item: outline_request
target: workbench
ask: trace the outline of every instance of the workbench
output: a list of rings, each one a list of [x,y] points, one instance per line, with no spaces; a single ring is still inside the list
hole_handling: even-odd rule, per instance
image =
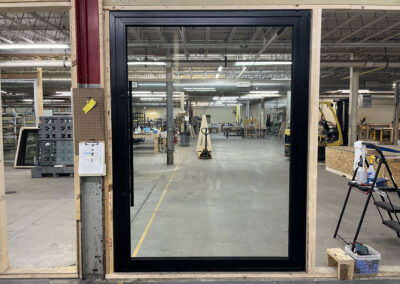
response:
[[[159,153],[159,140],[161,136],[161,134],[155,134],[151,133],[153,134],[133,134],[133,138],[136,139],[143,139],[152,138],[154,141],[154,154]]]
[[[254,136],[258,138],[263,138],[265,137],[265,133],[267,128],[264,126],[258,126],[252,127],[248,126],[247,128],[245,125],[244,130],[243,138],[247,138],[249,136],[253,137]]]
[[[224,132],[224,137],[225,135],[227,139],[232,131],[235,135],[233,136],[242,136],[242,138],[244,134],[243,129],[243,127],[233,126],[224,126],[223,130]]]

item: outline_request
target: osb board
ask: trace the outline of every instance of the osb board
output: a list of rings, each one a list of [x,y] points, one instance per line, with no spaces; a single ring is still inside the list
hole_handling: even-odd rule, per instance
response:
[[[339,146],[337,147],[326,147],[325,162],[326,167],[348,175],[352,176],[354,172],[353,168],[354,154],[354,147],[350,146]],[[400,180],[400,153],[399,155],[395,153],[383,151],[393,175],[396,180]],[[382,177],[389,178],[386,168],[383,166],[378,177]],[[377,154],[374,150],[370,149],[366,149],[366,156],[368,157],[373,154]],[[400,150],[400,147],[396,146],[389,146],[393,149]],[[377,168],[375,163],[375,165],[375,171]]]
[[[105,141],[105,118],[104,114],[105,110],[104,101],[104,90],[100,88],[75,88],[73,91],[73,127],[74,131],[75,153],[78,153],[78,148],[79,142],[90,141]],[[86,114],[84,113],[83,108],[91,98],[97,102],[93,109]]]

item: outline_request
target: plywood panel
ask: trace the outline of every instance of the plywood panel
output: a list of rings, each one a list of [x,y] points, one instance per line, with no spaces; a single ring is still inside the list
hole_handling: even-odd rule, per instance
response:
[[[352,176],[354,172],[353,168],[354,154],[354,147],[350,146],[339,146],[337,147],[326,147],[326,157],[325,162],[326,168],[332,169],[339,174],[344,174],[348,176]],[[400,154],[389,152],[383,151],[393,175],[396,180],[400,180]],[[384,177],[389,179],[389,175],[383,166],[378,177]],[[366,157],[377,153],[374,150],[370,149],[366,149]],[[389,147],[400,151],[400,147],[396,146],[386,146],[384,147]],[[376,163],[375,165],[375,171],[377,168]]]

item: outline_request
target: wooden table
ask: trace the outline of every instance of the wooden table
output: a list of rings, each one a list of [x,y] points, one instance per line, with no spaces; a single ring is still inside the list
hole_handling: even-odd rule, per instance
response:
[[[154,154],[159,153],[159,140],[161,136],[161,134],[133,134],[133,138],[138,139],[142,139],[153,138],[154,140]]]
[[[232,126],[224,126],[223,130],[224,132],[224,136],[229,137],[229,133],[232,132],[236,134],[236,136],[242,136],[243,138],[243,129],[242,127]]]
[[[244,127],[244,133],[243,138],[247,138],[249,136],[253,137],[253,135],[259,138],[260,138],[265,135],[266,127],[264,126],[261,127],[257,126],[255,127]],[[260,135],[263,133],[264,135]],[[250,135],[249,133],[250,131]]]

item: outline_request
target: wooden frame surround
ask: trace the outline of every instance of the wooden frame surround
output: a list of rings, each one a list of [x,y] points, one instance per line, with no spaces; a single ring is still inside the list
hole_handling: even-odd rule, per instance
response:
[[[101,88],[105,89],[106,122],[105,120],[107,174],[104,181],[105,211],[104,215],[105,229],[105,246],[106,278],[116,280],[154,279],[159,280],[178,279],[182,280],[195,279],[251,279],[255,280],[276,279],[302,279],[333,278],[338,276],[333,268],[315,267],[316,246],[317,172],[317,142],[320,65],[321,25],[322,11],[343,9],[348,10],[387,10],[400,11],[400,2],[396,0],[379,1],[365,0],[337,0],[331,1],[329,5],[323,0],[307,0],[303,1],[287,0],[273,0],[267,5],[261,0],[240,1],[236,0],[204,0],[200,6],[196,1],[180,0],[139,0],[135,1],[121,0],[99,0],[101,80]],[[113,211],[113,197],[111,125],[110,54],[109,22],[111,10],[133,11],[146,10],[285,10],[287,9],[302,9],[311,10],[311,27],[309,89],[309,122],[307,178],[307,272],[263,272],[229,273],[216,272],[182,273],[114,273]],[[3,158],[2,151],[3,145],[2,134],[0,130],[0,278],[75,278],[80,277],[81,268],[80,237],[81,218],[80,213],[80,197],[79,178],[75,178],[76,213],[77,233],[77,267],[69,268],[64,267],[56,268],[9,268],[8,258],[6,208]],[[0,0],[0,11],[13,11],[30,10],[34,11],[53,10],[69,11],[70,19],[72,88],[77,88],[76,58],[75,1],[9,0]],[[400,277],[400,263],[399,266],[383,266],[376,277]],[[77,154],[74,161],[77,162]]]

